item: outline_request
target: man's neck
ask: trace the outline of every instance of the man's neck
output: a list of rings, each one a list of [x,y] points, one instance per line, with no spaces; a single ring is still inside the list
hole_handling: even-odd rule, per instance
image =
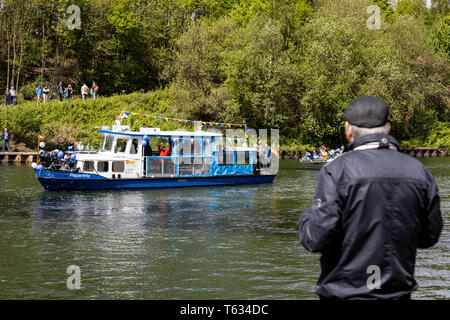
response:
[[[375,148],[390,148],[391,144],[395,149],[399,150],[399,144],[392,136],[385,134],[377,133],[379,134],[373,134],[367,135],[360,137],[347,145],[345,148],[344,152],[355,150],[357,148],[362,149],[358,147],[368,144],[378,143],[377,147]]]

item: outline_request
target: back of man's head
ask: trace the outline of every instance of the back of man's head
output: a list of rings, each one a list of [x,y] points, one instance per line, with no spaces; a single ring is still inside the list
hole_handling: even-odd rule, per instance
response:
[[[390,124],[388,121],[389,111],[389,107],[386,102],[379,98],[374,96],[359,96],[349,103],[344,112],[344,119],[348,121],[348,129],[351,134],[352,140],[356,140],[360,137],[370,134],[380,133],[389,134],[390,130]]]

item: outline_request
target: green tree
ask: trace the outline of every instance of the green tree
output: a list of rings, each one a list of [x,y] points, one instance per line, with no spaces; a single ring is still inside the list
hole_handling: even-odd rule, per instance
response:
[[[434,32],[434,47],[436,51],[444,53],[447,57],[449,60],[450,58],[450,17],[448,14],[437,26]]]
[[[282,125],[289,119],[294,121],[299,111],[297,103],[301,82],[299,78],[299,66],[291,56],[295,52],[295,48],[286,47],[282,31],[282,26],[280,22],[272,20],[264,15],[257,15],[250,20],[247,26],[232,35],[232,45],[226,51],[225,71],[227,76],[226,83],[232,91],[239,108],[234,111],[233,117],[245,119],[255,127],[289,129]]]

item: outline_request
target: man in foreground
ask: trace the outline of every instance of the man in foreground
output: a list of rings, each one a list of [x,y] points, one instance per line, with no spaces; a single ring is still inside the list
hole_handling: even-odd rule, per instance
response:
[[[398,151],[400,145],[390,134],[389,107],[382,99],[369,96],[361,96],[352,101],[344,111],[346,137],[350,143],[345,149],[343,154],[321,169],[316,192],[310,209],[303,212],[299,221],[299,239],[306,249],[313,252],[321,252],[321,273],[315,292],[323,299],[410,299],[410,295],[418,286],[414,278],[416,248],[429,248],[438,241],[442,226],[438,189],[433,177],[420,162]]]

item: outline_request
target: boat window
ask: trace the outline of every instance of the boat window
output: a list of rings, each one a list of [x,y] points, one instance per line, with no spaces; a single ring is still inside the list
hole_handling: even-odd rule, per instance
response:
[[[249,152],[240,152],[238,153],[237,154],[237,165],[249,165],[250,163],[250,156]]]
[[[124,172],[124,161],[113,161],[112,164],[112,171],[115,172]]]
[[[131,145],[130,150],[130,154],[137,154],[138,146],[138,139],[133,139]]]
[[[197,138],[196,137],[193,141],[191,153],[193,155],[197,155],[197,156],[201,155],[201,139]]]
[[[100,172],[108,172],[109,168],[109,164],[108,161],[99,161],[97,164],[97,171]]]
[[[184,138],[182,139],[177,144],[177,149],[178,155],[183,156],[191,156],[192,154],[192,139],[190,138]]]
[[[225,160],[225,153],[223,151],[219,151],[221,152],[218,152],[218,165],[220,166],[224,166],[226,165]]]
[[[218,153],[218,162],[219,166],[235,165],[234,164],[234,158],[235,152],[231,151],[223,151]]]
[[[103,148],[103,150],[107,151],[111,151],[113,142],[113,137],[110,135],[106,135],[104,139]]]
[[[215,140],[214,143],[214,147],[213,151],[219,152],[223,150],[224,148],[223,142],[223,138],[221,137],[219,138],[213,140]]]
[[[212,150],[212,143],[211,138],[204,138],[204,156],[207,157],[211,156]]]
[[[94,165],[93,161],[84,161],[83,166],[83,171],[88,172],[94,171]]]
[[[117,139],[116,143],[115,152],[118,153],[122,153],[126,151],[127,141],[129,140],[125,139]]]

